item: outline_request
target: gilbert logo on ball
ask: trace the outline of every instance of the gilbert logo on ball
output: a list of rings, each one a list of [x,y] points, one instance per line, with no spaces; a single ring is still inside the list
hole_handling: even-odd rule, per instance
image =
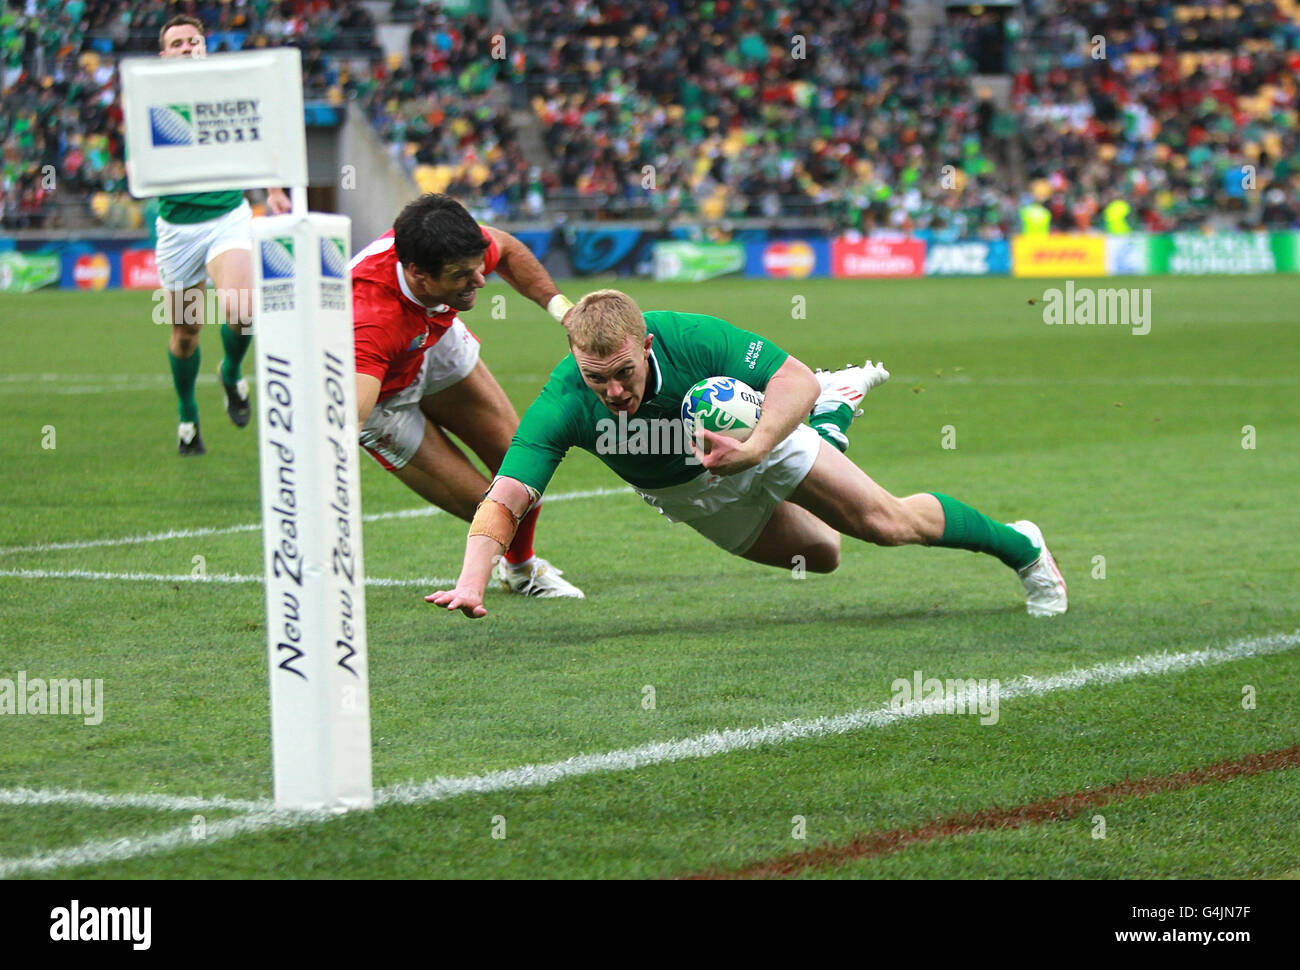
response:
[[[761,415],[763,395],[738,379],[718,376],[705,379],[695,384],[684,397],[681,409],[681,418],[688,437],[694,438],[698,430],[704,429],[743,441],[750,436]]]

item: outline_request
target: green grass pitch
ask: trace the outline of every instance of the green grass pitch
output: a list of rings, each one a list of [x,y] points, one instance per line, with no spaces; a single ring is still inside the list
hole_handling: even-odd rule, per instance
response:
[[[521,601],[493,591],[483,622],[436,612],[413,584],[367,589],[375,786],[475,775],[888,705],[895,677],[1015,679],[1227,646],[1300,629],[1297,487],[1300,470],[1300,277],[1096,280],[1152,290],[1151,328],[1045,326],[1038,298],[1055,282],[1010,280],[626,282],[642,307],[714,313],[766,336],[814,367],[883,359],[893,374],[851,429],[850,456],[891,492],[945,491],[996,517],[1038,521],[1070,584],[1070,613],[1049,621],[1028,618],[1016,577],[991,558],[938,549],[882,549],[847,540],[839,571],[805,579],[726,556],[683,526],[668,526],[588,454],[570,454],[550,493],[599,492],[546,505],[537,548],[588,593],[585,601]],[[238,805],[118,799],[97,805],[33,803],[53,790],[265,802],[271,790],[264,594],[258,582],[184,582],[198,568],[212,578],[261,573],[256,428],[237,430],[225,418],[214,376],[222,352],[216,329],[204,334],[200,402],[207,457],[179,460],[164,329],[151,323],[148,294],[43,292],[0,298],[0,496],[0,676],[103,678],[103,724],[62,716],[0,716],[0,873],[20,877],[667,877],[730,869],[868,834],[1197,768],[1300,742],[1300,648],[1009,699],[991,726],[970,715],[931,716],[738,750],[400,804],[325,822],[255,828]],[[1300,775],[1285,769],[1123,800],[1068,820],[940,838],[890,854],[805,870],[813,877],[1272,877],[1300,870]],[[558,327],[537,307],[495,284],[465,319],[483,341],[483,357],[521,411],[565,350]],[[465,524],[437,515],[370,520],[364,534],[367,575],[402,580],[457,575]],[[361,476],[365,514],[421,508],[420,500],[367,459]],[[156,850],[113,854],[108,846],[182,833]],[[111,541],[172,530],[198,533],[155,542]],[[506,319],[492,319],[491,296],[505,293]],[[568,284],[572,298],[603,282]]]

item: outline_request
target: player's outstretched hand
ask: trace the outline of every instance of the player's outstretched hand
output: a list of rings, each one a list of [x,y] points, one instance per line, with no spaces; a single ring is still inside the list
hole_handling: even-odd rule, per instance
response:
[[[465,616],[476,619],[484,617],[487,611],[482,604],[482,593],[459,587],[449,591],[441,591],[430,594],[425,597],[425,601],[445,608],[449,611],[460,610]]]
[[[761,459],[746,444],[730,437],[701,428],[696,431],[695,453],[705,469],[714,474],[724,476],[738,473],[758,464]]]
[[[272,215],[285,214],[292,212],[292,203],[289,195],[280,188],[274,187],[267,190],[267,208]]]

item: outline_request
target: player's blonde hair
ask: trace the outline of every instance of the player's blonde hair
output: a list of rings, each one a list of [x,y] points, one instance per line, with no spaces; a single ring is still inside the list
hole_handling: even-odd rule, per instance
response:
[[[647,332],[643,314],[636,302],[625,293],[612,289],[603,289],[587,294],[571,309],[567,320],[568,336],[571,347],[593,355],[606,356],[621,351],[629,337],[643,343]]]

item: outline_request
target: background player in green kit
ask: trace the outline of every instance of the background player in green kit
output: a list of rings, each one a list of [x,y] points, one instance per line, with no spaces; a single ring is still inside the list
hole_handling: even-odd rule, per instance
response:
[[[201,359],[198,336],[204,320],[205,282],[211,276],[224,320],[221,329],[224,356],[219,373],[228,416],[238,428],[248,425],[251,410],[247,382],[242,376],[241,364],[251,341],[252,306],[251,211],[240,190],[162,196],[159,201],[156,258],[161,284],[170,293],[165,301],[170,325],[169,359],[179,403],[178,448],[180,456],[204,455],[195,390]],[[160,32],[161,57],[203,57],[207,53],[201,22],[195,18],[181,15],[169,19]],[[280,188],[268,189],[268,209],[274,214],[290,212],[290,200]]]
[[[682,521],[730,553],[761,563],[789,569],[799,556],[810,572],[830,572],[839,565],[841,534],[884,546],[922,543],[991,554],[1018,572],[1026,592],[1028,613],[1039,617],[1066,611],[1067,589],[1037,526],[1027,520],[1005,525],[946,495],[930,492],[895,498],[840,452],[830,428],[815,429],[803,423],[812,411],[825,417],[827,388],[809,368],[766,339],[710,316],[668,312],[642,313],[630,296],[604,289],[585,296],[565,319],[572,353],[561,362],[523,418],[497,475],[473,519],[456,588],[426,596],[428,601],[475,618],[487,615],[481,599],[494,563],[512,537],[515,523],[539,498],[570,446],[590,450],[671,521]],[[765,393],[761,417],[746,442],[701,431],[702,453],[634,454],[601,441],[612,412],[631,420],[677,418],[683,394],[697,381],[712,376],[735,377]],[[862,395],[889,376],[881,367],[854,370]],[[847,372],[837,372],[828,383],[843,383]],[[840,436],[853,414],[846,408]]]

